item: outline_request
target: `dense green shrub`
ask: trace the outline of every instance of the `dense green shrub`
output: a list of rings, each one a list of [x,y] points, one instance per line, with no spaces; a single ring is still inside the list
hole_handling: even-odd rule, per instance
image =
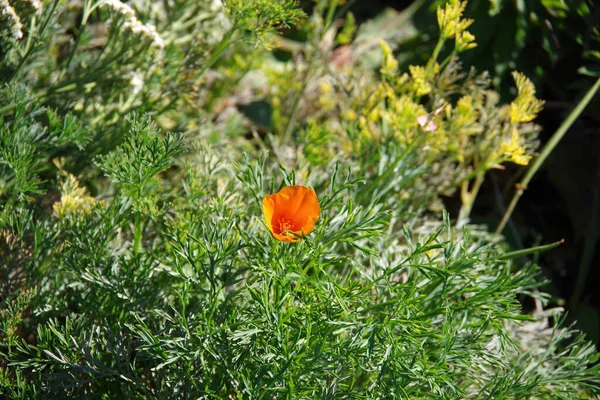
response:
[[[509,161],[526,165],[534,155],[538,128],[532,121],[542,105],[524,74],[513,73],[519,95],[509,104],[501,104],[485,73],[463,71],[455,55],[475,46],[462,13],[464,4],[452,1],[438,12],[441,36],[429,62],[402,72],[388,45],[381,41],[381,70],[373,72],[356,60],[343,58],[333,45],[353,37],[352,23],[335,22],[337,2],[319,1],[312,16],[304,16],[292,0],[120,2],[118,0],[2,2],[0,138],[0,395],[10,398],[276,398],[587,399],[600,394],[598,354],[582,335],[565,326],[559,309],[544,309],[547,296],[536,289],[543,283],[534,264],[514,262],[541,249],[511,252],[501,238],[469,222],[469,213],[487,171]],[[314,187],[322,211],[314,231],[296,244],[276,241],[263,222],[261,200],[285,185]],[[456,222],[441,208],[438,197],[459,188],[463,205]],[[275,33],[292,24],[302,25],[308,36],[306,43],[290,43]],[[274,57],[269,51],[276,43],[294,54],[287,62]],[[523,314],[520,302],[533,299],[534,309]],[[441,60],[442,47],[455,49]]]

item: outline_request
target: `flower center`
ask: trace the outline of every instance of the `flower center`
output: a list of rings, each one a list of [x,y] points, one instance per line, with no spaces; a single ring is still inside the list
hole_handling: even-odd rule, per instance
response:
[[[279,221],[279,233],[282,234],[286,232],[287,231],[291,230],[292,226],[290,222],[287,220],[283,218],[280,218]]]

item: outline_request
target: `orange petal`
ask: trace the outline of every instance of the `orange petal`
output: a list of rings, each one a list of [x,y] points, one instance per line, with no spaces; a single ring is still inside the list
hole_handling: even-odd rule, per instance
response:
[[[274,211],[274,201],[272,197],[274,195],[268,195],[270,196],[266,196],[263,200],[263,211],[265,219],[266,224],[270,231],[274,234],[273,229],[272,222]]]
[[[309,233],[314,229],[315,222],[319,219],[320,213],[320,206],[315,192],[311,189],[304,198],[302,205],[298,211],[295,216],[295,220],[298,222],[299,226],[293,227],[298,230],[303,230],[305,235]]]
[[[316,194],[314,190],[303,186],[287,186],[277,193],[265,196],[263,200],[263,211],[267,225],[273,236],[278,240],[288,242],[294,242],[300,240],[290,234],[276,234],[273,225],[273,221],[284,219],[290,222],[293,232],[299,236],[308,234],[314,229],[314,225],[320,215],[320,206]]]
[[[313,190],[303,186],[286,186],[278,193],[288,199],[285,203],[285,213],[293,220],[294,215],[296,215],[301,208],[305,198],[311,191],[316,199],[316,195]]]
[[[273,233],[273,238],[274,236],[277,240],[287,242],[296,242],[300,240],[296,237],[292,235],[284,234],[279,234]]]

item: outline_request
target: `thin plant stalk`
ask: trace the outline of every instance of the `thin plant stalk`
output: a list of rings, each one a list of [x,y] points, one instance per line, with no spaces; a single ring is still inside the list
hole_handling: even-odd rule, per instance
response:
[[[584,110],[596,93],[600,87],[600,77],[588,91],[559,127],[543,149],[539,156],[535,160],[521,181],[516,187],[516,191],[495,233],[499,234],[503,231],[519,200],[533,177],[572,125]]]
[[[75,41],[73,47],[70,52],[67,60],[61,74],[61,78],[67,73],[77,51],[80,44],[83,33],[86,28],[88,19],[91,13],[97,6],[92,8],[92,7],[89,1],[84,1],[84,7],[82,13],[82,17]]]
[[[29,57],[33,52],[36,46],[35,42],[32,43],[31,36],[30,36],[27,41],[25,54],[21,58],[17,67],[12,73],[8,81],[11,82],[16,77],[23,66]],[[56,10],[56,9],[60,2],[60,0],[55,0],[52,4],[52,6],[46,18],[37,33],[38,37],[41,37]]]
[[[231,44],[235,42],[233,38],[236,31],[233,27],[227,32],[215,48],[211,54],[209,58],[205,63],[200,71],[196,75],[194,80],[199,80],[221,57]],[[157,114],[159,115],[163,113],[173,105],[177,98],[175,97],[159,110]],[[177,74],[183,69],[184,64],[180,64]]]
[[[221,56],[227,49],[231,43],[235,31],[236,30],[232,29],[228,31],[212,53],[202,68],[197,74],[195,78],[198,79],[202,77],[206,71],[210,68],[219,60]]]
[[[555,248],[564,243],[564,239],[545,245],[542,245],[525,249],[508,252],[501,255],[482,260],[484,261],[505,260],[516,259],[527,255],[541,253]]]
[[[485,175],[485,170],[477,174],[471,190],[472,191],[468,191],[468,187],[469,181],[464,181],[461,193],[462,202],[462,206],[460,210],[459,215],[456,226],[459,228],[465,225],[469,219],[472,208],[479,191],[484,181]]]
[[[337,6],[337,1],[330,1],[325,20],[325,31],[330,26],[333,21],[335,14],[335,13]]]
[[[50,88],[42,92],[32,95],[32,99],[35,100],[43,99],[47,97],[52,94],[61,93],[75,90],[82,87],[84,84],[72,83],[68,83],[54,88]],[[13,111],[16,107],[16,103],[12,103],[0,108],[0,115]],[[88,82],[89,84],[94,82]]]
[[[299,107],[300,102],[303,95],[308,85],[308,83],[315,71],[314,62],[314,58],[310,63],[306,77],[303,81],[303,85],[301,89],[295,95],[293,104],[292,104],[290,116],[288,122],[284,131],[283,139],[283,143],[288,143],[291,139],[294,128],[298,117]]]

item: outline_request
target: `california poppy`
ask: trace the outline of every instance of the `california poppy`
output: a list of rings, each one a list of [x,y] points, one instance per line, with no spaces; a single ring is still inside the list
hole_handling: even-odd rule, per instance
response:
[[[298,241],[298,238],[311,232],[314,228],[314,224],[318,220],[320,213],[320,207],[316,194],[314,190],[303,186],[287,186],[277,193],[267,195],[263,200],[263,210],[266,223],[274,238],[281,241],[290,242]]]

